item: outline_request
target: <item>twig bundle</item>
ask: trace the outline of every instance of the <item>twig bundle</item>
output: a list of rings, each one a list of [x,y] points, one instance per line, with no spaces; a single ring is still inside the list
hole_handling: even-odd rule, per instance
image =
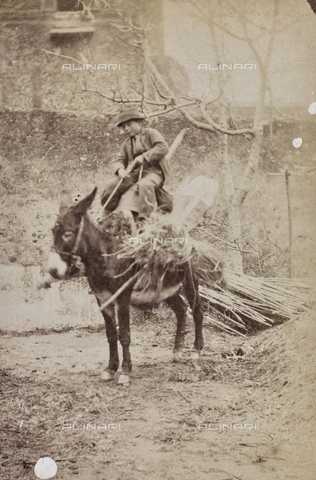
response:
[[[162,217],[160,214],[152,214],[143,226],[138,229],[133,236],[131,235],[126,236],[123,240],[122,248],[118,254],[118,258],[133,259],[134,264],[144,271],[138,284],[138,288],[141,285],[144,290],[150,286],[153,288],[161,286],[166,272],[176,272],[182,264],[186,263],[193,255],[193,245],[188,235],[182,230],[177,229],[173,224],[167,222],[167,216]]]
[[[309,282],[299,279],[283,279],[273,278],[251,277],[233,272],[227,271],[226,274],[229,288],[247,299],[249,303],[255,303],[257,310],[264,314],[277,315],[286,319],[295,313],[300,312],[307,311],[310,305],[309,296],[311,286]]]
[[[309,301],[310,284],[304,280],[284,279],[251,277],[233,272],[225,271],[225,275],[228,289],[222,289],[218,285],[214,288],[200,286],[200,294],[207,308],[209,313],[216,313],[216,318],[207,317],[209,322],[224,330],[240,334],[247,331],[248,328],[260,324],[268,327],[273,325],[276,320],[281,323],[290,319],[294,315],[307,311],[310,306]]]
[[[125,225],[120,216],[109,218],[106,227],[122,239],[121,248],[116,254],[118,258],[132,260],[132,267],[136,266],[138,279],[134,287],[137,290],[155,289],[158,295],[162,287],[164,278],[167,271],[176,273],[183,264],[190,261],[200,285],[199,289],[202,300],[207,311],[204,319],[217,327],[230,333],[244,335],[248,329],[257,326],[271,327],[275,322],[281,323],[288,320],[297,314],[308,310],[310,306],[309,295],[311,287],[309,283],[302,280],[252,277],[225,270],[219,253],[209,244],[193,241],[186,232],[173,224],[169,216],[153,213],[146,222],[131,236],[131,225]]]

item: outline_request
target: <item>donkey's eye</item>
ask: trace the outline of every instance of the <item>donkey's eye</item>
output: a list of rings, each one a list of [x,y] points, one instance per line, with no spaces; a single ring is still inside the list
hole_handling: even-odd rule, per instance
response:
[[[70,231],[66,231],[62,236],[62,239],[65,241],[69,240],[74,234],[74,233]]]

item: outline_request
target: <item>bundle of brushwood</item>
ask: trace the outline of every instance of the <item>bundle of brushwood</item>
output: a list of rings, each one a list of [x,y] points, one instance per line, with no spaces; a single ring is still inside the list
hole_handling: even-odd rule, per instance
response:
[[[129,258],[134,260],[134,264],[141,268],[143,272],[135,287],[137,290],[144,290],[148,288],[161,288],[165,274],[175,273],[183,264],[189,261],[197,276],[199,283],[208,284],[214,286],[219,285],[224,289],[226,285],[223,270],[224,266],[218,251],[213,248],[210,244],[206,245],[201,242],[194,241],[183,228],[179,228],[172,223],[168,222],[168,215],[162,216],[159,214],[152,214],[144,225],[139,228],[134,234],[134,236],[128,235],[123,241],[123,247],[118,256],[122,258]]]
[[[200,286],[200,294],[208,313],[205,318],[209,322],[226,331],[242,335],[250,330],[256,329],[260,327],[270,327],[275,324],[279,324],[289,320],[297,315],[307,311],[311,306],[311,283],[300,279],[252,277],[226,270],[225,277],[227,284],[227,288],[223,289],[217,285],[212,286],[209,282],[206,286]],[[212,313],[216,318],[210,316]]]
[[[176,272],[182,264],[188,262],[194,255],[192,241],[184,230],[176,228],[170,223],[168,223],[167,216],[153,213],[149,218],[144,225],[140,226],[132,235],[128,235],[123,239],[122,246],[118,254],[118,258],[133,259],[133,264],[141,270],[141,274],[134,288],[140,290],[154,289],[158,292],[162,287],[163,281],[166,273]]]

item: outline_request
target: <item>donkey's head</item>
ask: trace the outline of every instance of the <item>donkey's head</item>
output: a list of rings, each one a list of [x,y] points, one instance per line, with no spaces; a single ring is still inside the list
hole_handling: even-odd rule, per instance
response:
[[[56,279],[61,279],[65,278],[71,267],[77,267],[76,263],[84,245],[82,245],[82,237],[84,225],[84,218],[96,195],[97,188],[93,188],[95,189],[85,198],[76,204],[74,204],[68,191],[63,191],[59,211],[59,215],[55,224],[52,230],[53,234],[53,246],[48,258],[47,271],[50,275]]]

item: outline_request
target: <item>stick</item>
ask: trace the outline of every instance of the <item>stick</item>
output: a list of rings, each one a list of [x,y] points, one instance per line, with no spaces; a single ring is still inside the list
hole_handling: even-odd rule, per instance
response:
[[[175,392],[180,394],[184,400],[188,402],[190,404],[197,409],[201,408],[199,407],[201,406],[198,406],[193,403],[188,399],[184,396],[184,394],[179,390],[174,389],[176,388],[171,387],[171,389]]]
[[[188,132],[190,130],[187,128],[185,128],[181,130],[170,147],[168,152],[165,157],[165,159],[170,160],[173,156],[175,152],[181,143],[183,139]]]
[[[105,209],[108,204],[113,197],[116,192],[121,184],[123,180],[123,178],[121,178],[116,186],[113,190],[111,194],[105,203],[102,207],[101,212]]]
[[[141,164],[139,175],[138,180],[139,182],[141,180],[143,172],[143,164]]]
[[[142,271],[139,271],[119,288],[109,299],[100,306],[100,309],[101,311],[107,307],[110,303],[114,302],[119,295],[129,286],[136,280]]]
[[[123,178],[121,178],[109,197],[103,206],[98,216],[100,216],[103,211],[109,203],[118,189],[121,184],[123,180]],[[132,171],[135,167],[136,163],[134,162],[132,162],[128,168],[125,170],[129,173],[128,174],[132,172]],[[141,165],[139,176],[138,180],[140,180],[142,176],[143,170],[143,165]]]

